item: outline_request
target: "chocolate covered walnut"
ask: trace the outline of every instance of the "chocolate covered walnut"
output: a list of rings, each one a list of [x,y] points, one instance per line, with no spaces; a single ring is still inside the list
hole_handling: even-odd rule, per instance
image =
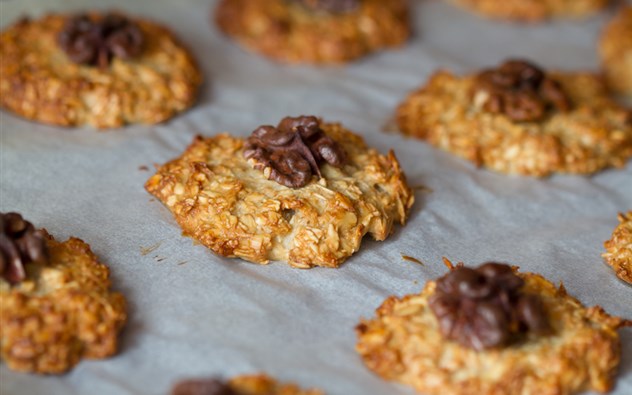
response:
[[[441,333],[447,338],[467,347],[479,350],[506,345],[525,333],[546,334],[550,329],[547,317],[538,296],[521,293],[524,280],[517,276],[509,265],[495,263],[486,263],[475,269],[464,267],[458,267],[437,281],[436,293],[430,300],[429,305],[438,320]]]
[[[63,29],[58,35],[58,43],[72,61],[81,64],[106,68],[114,56],[124,59],[130,59],[140,54],[143,44],[143,36],[139,27],[133,22],[123,16],[115,14],[108,14],[100,19],[94,19],[87,15],[78,15],[68,20]]]
[[[174,386],[171,392],[171,395],[237,395],[230,387],[227,382],[217,379],[193,379],[180,382]]]
[[[475,90],[475,94],[480,91],[484,91],[487,95],[483,107],[486,111],[504,114],[513,120],[518,122],[529,121],[537,121],[543,118],[552,110],[567,112],[571,106],[570,100],[558,82],[547,76],[543,70],[528,62],[521,60],[509,60],[497,68],[485,70],[478,75]]]
[[[24,280],[26,277],[25,265],[32,262],[36,262],[45,264],[48,259],[48,253],[44,236],[39,230],[36,230],[32,223],[28,222],[19,213],[0,213],[0,276],[11,284],[16,284]]]
[[[316,117],[312,116],[303,116],[295,118],[285,117],[276,128],[268,125],[261,126],[255,130],[245,143],[244,154],[245,158],[254,160],[254,168],[264,171],[267,178],[291,188],[299,188],[308,184],[312,176],[316,175],[321,178],[320,166],[325,163],[338,167],[343,166],[345,159],[345,154],[340,146],[323,132]]]
[[[214,378],[206,378],[187,380],[181,382],[174,386],[170,395],[323,395],[322,391],[315,389],[309,389],[303,390],[296,385],[291,383],[282,383],[264,374],[239,375],[228,380],[222,380]]]

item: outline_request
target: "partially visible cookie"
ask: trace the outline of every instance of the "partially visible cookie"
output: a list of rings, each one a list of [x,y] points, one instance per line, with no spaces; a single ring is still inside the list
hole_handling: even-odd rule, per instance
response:
[[[87,125],[98,128],[111,128],[135,123],[152,124],[164,121],[193,106],[202,77],[191,55],[166,28],[154,22],[117,13],[93,13],[77,15],[53,14],[34,20],[25,18],[4,30],[0,36],[0,50],[2,57],[0,68],[0,102],[2,106],[25,118],[48,124],[67,126],[80,126]]]
[[[565,17],[578,18],[587,16],[603,9],[609,4],[610,0],[447,0],[459,6],[477,13],[486,17],[528,22],[536,22],[551,18]]]
[[[601,255],[605,260],[613,269],[619,278],[631,284],[632,284],[632,211],[618,214],[619,225],[613,230],[612,238],[604,243],[606,252]]]
[[[632,98],[632,6],[623,7],[618,14],[606,27],[601,36],[599,49],[606,78],[609,85],[614,91]]]
[[[277,60],[290,63],[345,63],[381,49],[402,45],[410,35],[408,0],[221,0],[216,8],[214,18],[219,29],[234,39],[247,49]]]
[[[587,390],[606,392],[612,388],[620,358],[620,342],[617,329],[631,323],[626,320],[608,315],[600,306],[586,308],[578,301],[567,294],[563,286],[558,287],[537,274],[520,272],[506,265],[488,263],[476,269],[458,267],[440,279],[428,282],[421,293],[398,298],[391,296],[378,308],[375,319],[361,321],[357,328],[358,340],[356,348],[367,367],[385,379],[397,381],[413,386],[419,393],[439,395],[569,394]]]
[[[570,173],[591,174],[608,167],[622,167],[632,155],[632,114],[614,102],[599,77],[587,73],[547,72],[524,60],[510,60],[496,68],[460,77],[446,71],[439,71],[431,77],[427,84],[409,95],[397,108],[397,124],[404,134],[424,140],[437,147],[473,162],[499,172],[543,177],[555,173]]]
[[[290,384],[281,383],[272,378],[262,374],[256,375],[248,375],[236,376],[228,381],[224,381],[219,379],[195,379],[183,381],[175,385],[172,390],[171,395],[323,395],[322,391],[315,389],[303,390],[294,384]]]
[[[334,123],[325,123],[314,117],[287,117],[277,126],[260,126],[247,141],[225,134],[207,138],[198,136],[180,157],[158,168],[157,173],[148,180],[145,187],[171,210],[186,235],[192,237],[222,256],[235,257],[262,264],[272,261],[286,261],[292,266],[302,268],[317,266],[336,267],[359,249],[362,238],[367,233],[377,240],[383,240],[393,231],[395,222],[405,223],[414,198],[393,152],[383,155],[368,147],[361,137]]]
[[[86,243],[74,237],[64,242],[58,242],[44,230],[36,231],[32,225],[16,213],[1,214],[0,275],[0,356],[10,369],[19,371],[45,374],[62,373],[70,369],[83,358],[100,359],[113,355],[118,349],[118,335],[126,320],[126,304],[123,295],[110,291],[109,269],[99,262]]]

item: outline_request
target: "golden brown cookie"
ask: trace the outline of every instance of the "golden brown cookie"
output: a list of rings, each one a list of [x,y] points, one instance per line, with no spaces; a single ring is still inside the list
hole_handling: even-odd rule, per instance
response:
[[[402,45],[410,35],[408,2],[404,0],[338,0],[342,5],[337,5],[335,0],[221,0],[215,11],[214,18],[219,29],[249,50],[283,62],[294,63],[345,63],[381,49]]]
[[[86,243],[74,237],[64,242],[58,242],[44,230],[40,230],[48,252],[48,262],[34,261],[24,264],[25,272],[21,279],[15,276],[16,270],[12,266],[4,267],[4,273],[0,280],[0,352],[3,361],[12,369],[25,372],[52,374],[66,372],[83,358],[100,359],[113,355],[118,347],[117,337],[126,320],[126,304],[123,295],[110,291],[109,269],[99,262]],[[2,234],[3,264],[14,260],[15,256],[7,261],[5,233]]]
[[[610,316],[600,307],[585,308],[580,302],[567,294],[563,286],[557,287],[539,275],[531,273],[520,273],[514,268],[515,273],[523,280],[521,291],[526,298],[538,298],[548,320],[549,332],[544,335],[530,333],[506,345],[479,349],[467,347],[457,340],[447,340],[442,331],[445,327],[435,314],[437,296],[445,283],[438,285],[441,280],[428,282],[421,293],[398,298],[391,296],[377,309],[377,318],[362,321],[357,328],[359,339],[356,348],[367,367],[385,379],[397,381],[413,386],[419,393],[448,395],[471,394],[489,395],[516,394],[569,394],[586,390],[607,391],[612,388],[620,356],[620,342],[617,329],[631,322]],[[462,336],[480,340],[490,340],[489,332],[472,337],[473,333],[498,320],[496,312],[488,310],[492,301],[462,310],[452,330],[462,330]],[[474,311],[487,312],[475,320],[470,315]],[[482,288],[468,287],[469,292],[479,292]],[[472,326],[464,325],[469,319]]]
[[[632,114],[611,100],[603,83],[598,77],[585,73],[546,73],[526,61],[507,61],[499,68],[461,77],[441,70],[431,77],[427,84],[408,96],[397,108],[397,124],[404,134],[424,140],[437,147],[473,162],[499,172],[543,177],[555,173],[593,173],[608,167],[622,167],[632,155]],[[532,83],[530,75],[538,75],[536,83]]]
[[[606,27],[601,36],[599,49],[606,78],[609,85],[614,91],[632,98],[632,6],[622,8],[618,14]]]
[[[613,230],[612,238],[603,244],[607,252],[601,255],[605,260],[613,269],[619,278],[631,284],[632,284],[632,211],[618,214],[619,225]]]
[[[100,60],[92,65],[74,62],[62,48],[60,33],[67,28],[78,15],[51,14],[35,20],[23,19],[3,31],[0,37],[0,50],[2,57],[0,68],[0,96],[2,106],[25,118],[49,124],[68,126],[88,125],[98,128],[111,128],[133,123],[152,124],[165,121],[193,105],[201,79],[201,75],[190,53],[180,44],[169,30],[153,22],[138,18],[127,17],[122,14],[102,14],[94,12],[87,15],[86,19],[97,25],[109,15],[125,18],[139,28],[141,38],[125,29],[115,37],[90,37],[85,20],[77,22],[66,36],[67,47],[75,47],[74,55],[81,58],[78,48],[84,51],[88,48],[103,47],[105,42],[112,46],[112,52],[99,54]],[[125,41],[138,40],[136,49],[125,57]]]
[[[454,4],[477,13],[486,17],[528,22],[536,22],[550,18],[565,17],[578,18],[587,16],[604,8],[609,4],[610,0],[447,0]]]
[[[271,261],[286,261],[292,266],[302,268],[317,266],[336,267],[359,249],[363,236],[369,232],[375,240],[384,240],[392,231],[396,222],[405,223],[414,198],[393,151],[384,156],[366,146],[362,138],[334,123],[319,123],[321,131],[345,151],[346,159],[341,168],[326,163],[320,167],[321,179],[314,173],[303,187],[289,187],[274,180],[275,171],[253,158],[245,159],[245,140],[224,134],[206,138],[198,136],[180,157],[158,168],[157,173],[148,180],[145,187],[171,210],[185,235],[192,237],[222,256],[237,257],[263,265]],[[311,119],[315,117],[285,118],[285,120]],[[265,126],[258,129],[266,130],[273,126]]]
[[[264,374],[256,375],[245,375],[234,377],[227,382],[217,379],[205,379],[189,380],[178,383],[173,389],[171,395],[198,395],[202,394],[209,395],[323,395],[322,391],[315,389],[303,390],[294,384],[280,383]]]

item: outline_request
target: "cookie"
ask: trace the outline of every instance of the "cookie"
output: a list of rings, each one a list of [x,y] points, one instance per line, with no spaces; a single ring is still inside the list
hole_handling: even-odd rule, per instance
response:
[[[610,99],[606,88],[598,77],[588,73],[546,72],[531,63],[521,60],[509,60],[497,68],[461,77],[446,71],[436,72],[425,86],[412,93],[399,105],[396,116],[399,128],[404,134],[424,140],[437,147],[471,161],[476,165],[505,173],[541,177],[556,173],[570,173],[591,174],[608,167],[622,167],[632,155],[632,114]]]
[[[447,0],[458,6],[489,18],[510,20],[526,22],[536,22],[551,18],[567,17],[574,18],[579,18],[587,16],[603,9],[609,4],[610,0]]]
[[[362,138],[335,123],[325,123],[314,117],[287,118],[277,126],[261,126],[246,140],[225,134],[205,138],[198,136],[180,157],[158,168],[157,173],[148,180],[144,187],[171,210],[185,235],[192,237],[221,256],[237,257],[263,265],[271,261],[287,261],[292,267],[307,268],[315,266],[336,267],[359,249],[362,238],[367,233],[377,240],[384,240],[392,231],[396,222],[405,223],[414,198],[394,153],[383,155],[366,146]]]
[[[113,355],[118,349],[117,336],[126,320],[126,303],[122,294],[110,292],[109,268],[99,262],[86,243],[74,237],[59,243],[44,230],[35,230],[32,224],[22,219],[17,213],[1,214],[0,275],[0,356],[10,369],[25,372],[50,374],[66,372],[83,358],[100,359]]]
[[[632,6],[622,7],[618,14],[606,27],[602,33],[599,46],[599,50],[606,79],[610,87],[616,92],[626,96],[632,99]]]
[[[170,31],[154,22],[117,13],[94,13],[72,15],[52,14],[33,20],[25,18],[4,30],[0,36],[0,49],[3,59],[0,65],[0,102],[3,107],[25,118],[43,123],[64,126],[80,126],[87,125],[97,128],[111,128],[131,124],[153,124],[165,121],[193,105],[201,80],[201,75],[190,53],[181,45]]]
[[[601,255],[605,260],[613,269],[618,277],[628,283],[632,284],[632,210],[625,213],[619,213],[618,218],[620,223],[613,232],[612,238],[603,244],[607,252]]]
[[[244,48],[276,60],[289,63],[334,64],[345,63],[385,48],[400,46],[407,40],[411,33],[408,4],[406,0],[221,0],[217,6],[214,16],[217,27],[224,33],[233,38]]]
[[[376,318],[362,321],[357,327],[358,341],[356,348],[367,367],[385,379],[408,384],[423,394],[495,394],[568,394],[588,390],[603,392],[611,390],[620,358],[620,342],[617,329],[632,323],[609,315],[599,306],[587,308],[567,293],[563,286],[557,287],[538,274],[520,273],[507,265],[488,263],[476,269],[460,267],[437,281],[429,281],[421,293],[398,298],[391,296],[378,308]]]
[[[234,377],[228,381],[224,381],[219,379],[196,379],[183,381],[175,385],[170,395],[323,395],[322,391],[315,389],[303,390],[294,384],[286,384],[277,382],[276,380],[263,374],[256,375],[245,375]]]

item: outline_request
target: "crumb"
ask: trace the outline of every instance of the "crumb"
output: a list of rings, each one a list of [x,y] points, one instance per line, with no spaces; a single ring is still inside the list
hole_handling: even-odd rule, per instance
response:
[[[149,247],[140,247],[141,256],[142,255],[144,256],[154,251],[159,248],[162,242],[161,241]]]

